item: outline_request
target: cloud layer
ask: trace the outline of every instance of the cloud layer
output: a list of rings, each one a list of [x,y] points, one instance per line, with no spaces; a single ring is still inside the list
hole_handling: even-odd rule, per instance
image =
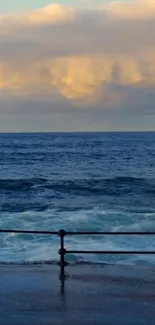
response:
[[[120,121],[120,112],[128,117],[131,113],[135,117],[146,114],[155,114],[154,102],[155,98],[155,0],[121,2],[115,1],[106,4],[95,0],[90,2],[81,2],[81,6],[76,6],[76,0],[73,8],[56,4],[31,12],[8,15],[0,15],[0,115],[13,114],[27,114],[29,105],[37,107],[35,112],[41,114],[46,112],[56,114],[71,112],[72,115],[82,111],[85,112],[89,110],[90,118],[96,119],[101,124],[101,119],[106,120],[107,115],[116,110]],[[10,109],[9,101],[14,103]],[[17,113],[17,107],[21,107]]]

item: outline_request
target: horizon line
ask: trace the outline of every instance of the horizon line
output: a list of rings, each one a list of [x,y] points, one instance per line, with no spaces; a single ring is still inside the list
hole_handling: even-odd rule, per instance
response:
[[[5,132],[0,132],[0,135],[7,134],[70,134],[68,133],[73,134],[92,133],[124,133],[155,133],[155,130],[139,130],[123,131],[116,130],[112,131],[15,131],[9,132],[11,131]]]

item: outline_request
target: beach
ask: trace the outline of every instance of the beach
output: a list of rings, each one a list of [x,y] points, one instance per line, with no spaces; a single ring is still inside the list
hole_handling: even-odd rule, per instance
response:
[[[11,325],[59,325],[63,324],[74,325],[95,325],[132,325],[154,325],[155,307],[155,269],[148,267],[141,267],[125,265],[92,265],[83,264],[79,265],[71,265],[66,267],[66,276],[63,284],[59,277],[60,269],[59,265],[25,265],[7,266],[5,265],[0,267],[0,324]]]

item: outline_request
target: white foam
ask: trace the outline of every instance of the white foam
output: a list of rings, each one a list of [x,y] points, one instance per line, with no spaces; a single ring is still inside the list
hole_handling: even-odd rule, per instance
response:
[[[146,220],[142,220],[142,221],[135,223],[137,222],[127,225],[121,225],[115,226],[113,227],[113,231],[136,231],[134,232],[138,231],[140,232],[150,231],[150,232],[154,230],[155,232],[155,220],[153,221]]]
[[[133,215],[117,211],[109,210],[104,210],[101,208],[93,208],[95,209],[82,210],[74,212],[72,211],[59,211],[55,209],[51,209],[44,211],[29,211],[9,214],[7,213],[3,214],[3,223],[0,219],[0,228],[10,228],[33,230],[58,230],[61,228],[72,231],[81,230],[86,231],[93,230],[100,231],[104,230],[117,231],[152,231],[155,227],[155,214],[135,214]],[[0,253],[0,261],[18,261],[25,260],[30,261],[59,260],[58,250],[60,245],[59,237],[55,237],[38,235],[5,234],[1,234],[0,239],[1,248]],[[153,250],[155,246],[155,240],[153,236],[148,237],[144,236],[137,237],[135,236],[90,236],[85,237],[73,236],[65,236],[65,247],[72,250],[112,250],[138,250],[140,249]],[[155,256],[141,256],[137,255],[131,256],[123,256],[91,255],[81,255],[76,257],[79,259],[95,262],[105,261],[108,262],[112,261],[132,264],[144,262],[153,263],[155,264]]]

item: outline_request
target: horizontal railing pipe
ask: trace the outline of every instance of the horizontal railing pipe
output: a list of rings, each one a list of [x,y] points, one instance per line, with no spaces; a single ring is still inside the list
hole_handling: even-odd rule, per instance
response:
[[[10,233],[25,234],[36,234],[51,235],[58,235],[58,232],[54,231],[44,231],[28,230],[16,230],[4,229],[0,229],[0,233]]]
[[[70,254],[105,254],[103,255],[108,254],[118,254],[118,255],[122,254],[126,255],[127,253],[127,255],[136,254],[147,254],[151,255],[155,254],[155,251],[116,251],[118,250],[112,251],[94,251],[78,250],[66,250],[66,255],[67,253]]]
[[[126,232],[120,232],[122,231],[113,232],[106,231],[102,232],[83,232],[84,231],[80,232],[81,231],[73,232],[67,231],[66,230],[65,235],[71,236],[72,235],[92,235],[104,235],[104,236],[108,235],[112,236],[117,235],[142,235],[140,236],[146,235],[150,235],[155,236],[155,232],[132,232],[134,231]],[[16,233],[33,234],[37,234],[54,235],[59,235],[59,231],[43,231],[33,230],[11,229],[13,230],[7,229],[0,229],[0,233]]]
[[[66,235],[76,235],[74,236],[79,235],[105,235],[103,236],[108,235],[112,236],[115,235],[155,235],[155,232],[132,232],[134,231],[127,232],[123,232],[119,231],[115,232],[106,231],[102,232],[92,232],[94,231],[86,232],[79,232],[81,231],[73,232],[67,232],[66,230]]]

